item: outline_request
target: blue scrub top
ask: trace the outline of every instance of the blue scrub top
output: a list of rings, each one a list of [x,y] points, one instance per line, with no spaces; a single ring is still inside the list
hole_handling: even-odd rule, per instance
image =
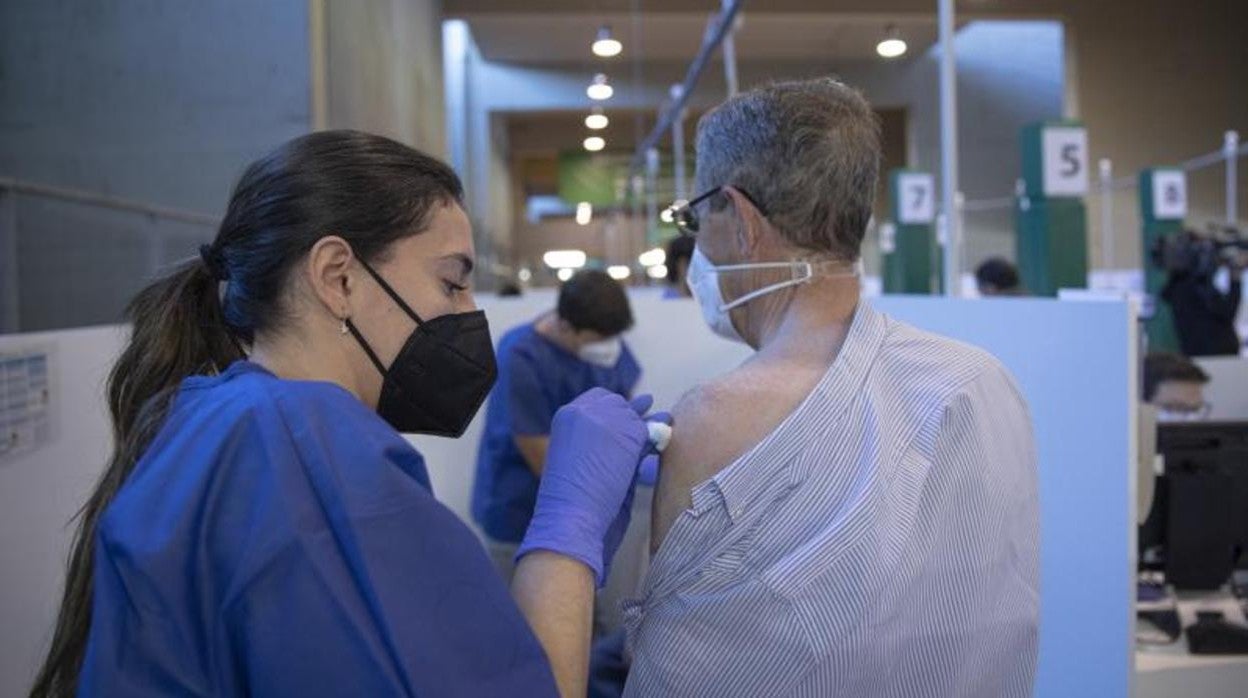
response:
[[[626,344],[617,364],[610,368],[590,364],[538,333],[533,322],[509,330],[500,341],[497,352],[498,379],[488,399],[486,422],[479,447],[472,501],[472,515],[489,537],[502,542],[517,543],[521,541],[532,517],[539,480],[532,472],[517,446],[514,437],[518,435],[539,436],[549,434],[553,417],[557,410],[591,388],[600,387],[629,397],[642,375],[638,362]]]
[[[194,377],[184,381],[163,427],[102,517],[96,535],[92,624],[79,687],[80,695],[443,696],[556,696],[556,687],[545,655],[471,531],[433,497],[423,459],[404,439],[347,391],[330,383],[280,380],[255,364],[239,361],[218,377]]]

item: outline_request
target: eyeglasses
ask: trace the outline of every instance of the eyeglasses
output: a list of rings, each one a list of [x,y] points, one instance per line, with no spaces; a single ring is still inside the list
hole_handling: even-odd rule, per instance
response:
[[[696,211],[696,206],[701,203],[722,192],[724,188],[721,184],[686,202],[675,202],[666,209],[673,221],[681,232],[687,235],[694,235],[699,231],[700,225],[699,217]],[[767,215],[762,206],[744,190],[737,189],[763,216]]]
[[[1181,404],[1157,404],[1159,421],[1200,421],[1208,418],[1212,411],[1212,404],[1206,401],[1199,405]]]

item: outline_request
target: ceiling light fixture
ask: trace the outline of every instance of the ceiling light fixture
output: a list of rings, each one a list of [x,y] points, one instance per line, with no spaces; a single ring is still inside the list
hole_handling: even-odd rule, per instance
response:
[[[575,214],[575,220],[577,224],[584,226],[589,224],[592,219],[592,205],[588,202],[580,202],[577,206]]]
[[[603,112],[601,107],[595,106],[590,114],[586,116],[584,122],[586,127],[592,130],[600,130],[606,128],[609,124],[609,119]]]
[[[543,256],[543,261],[548,267],[556,269],[578,269],[584,267],[587,261],[587,256],[585,252],[581,250],[552,250],[547,252]]]
[[[559,268],[556,273],[557,278],[562,282],[567,282],[573,277],[574,273],[573,269],[569,268]]]
[[[607,76],[603,73],[598,73],[593,78],[591,84],[586,88],[586,93],[589,98],[599,101],[610,99],[614,92],[613,88],[608,82]]]
[[[639,263],[645,267],[651,267],[665,264],[666,260],[666,254],[664,249],[656,247],[641,254],[638,259]]]
[[[885,38],[878,43],[876,49],[878,54],[882,57],[891,59],[899,57],[906,53],[908,47],[906,42],[901,38],[896,25],[887,25],[885,32]]]
[[[607,272],[610,277],[618,281],[625,280],[631,276],[631,268],[625,265],[615,265],[607,267]]]
[[[591,136],[584,139],[583,146],[587,151],[594,152],[600,151],[604,149],[606,144],[604,138],[597,136]]]
[[[667,267],[663,264],[647,267],[647,274],[651,279],[660,280],[666,279],[668,272]]]
[[[622,43],[613,37],[609,25],[603,25],[598,29],[595,40],[592,45],[592,52],[597,56],[606,58],[616,56],[620,54],[622,50]]]

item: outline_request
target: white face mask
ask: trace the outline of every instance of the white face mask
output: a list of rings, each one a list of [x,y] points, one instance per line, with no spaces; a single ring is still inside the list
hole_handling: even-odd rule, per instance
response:
[[[578,358],[589,364],[605,368],[613,368],[618,362],[623,350],[623,342],[618,336],[582,345],[578,351]]]
[[[687,272],[687,283],[700,306],[704,320],[714,333],[729,340],[745,343],[745,339],[737,331],[731,320],[730,311],[749,302],[782,289],[807,283],[815,276],[813,264],[805,261],[737,264],[714,266],[702,252],[700,247],[695,247]],[[746,294],[729,303],[724,301],[718,278],[719,273],[756,269],[790,269],[793,275],[791,279],[769,285]],[[855,277],[860,275],[856,271],[824,275],[830,277],[844,276]]]

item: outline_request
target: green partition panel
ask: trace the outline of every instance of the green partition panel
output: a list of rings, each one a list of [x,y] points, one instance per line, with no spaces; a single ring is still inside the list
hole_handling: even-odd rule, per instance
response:
[[[936,287],[933,280],[939,280],[939,257],[936,253],[934,230],[935,195],[934,180],[930,174],[906,169],[894,169],[889,176],[889,207],[895,226],[895,232],[892,251],[884,254],[882,259],[884,292],[892,294],[931,294]]]
[[[1143,170],[1139,175],[1138,186],[1142,231],[1144,279],[1144,289],[1152,301],[1152,315],[1144,322],[1150,351],[1178,351],[1179,345],[1171,306],[1159,296],[1166,280],[1166,272],[1152,262],[1151,251],[1155,243],[1166,236],[1182,232],[1186,210],[1186,182],[1182,171],[1165,168]],[[1176,182],[1180,185],[1179,202],[1173,199],[1175,191],[1173,187]]]
[[[1036,295],[1055,296],[1059,288],[1081,288],[1087,284],[1086,208],[1082,200],[1061,198],[1029,199],[1016,208],[1016,249],[1021,283],[1028,292]]]
[[[1081,288],[1087,285],[1088,262],[1086,208],[1083,198],[1088,190],[1088,155],[1086,131],[1078,121],[1051,121],[1027,125],[1021,132],[1024,196],[1016,209],[1016,251],[1021,280],[1027,291],[1037,295],[1054,296],[1060,288]]]

